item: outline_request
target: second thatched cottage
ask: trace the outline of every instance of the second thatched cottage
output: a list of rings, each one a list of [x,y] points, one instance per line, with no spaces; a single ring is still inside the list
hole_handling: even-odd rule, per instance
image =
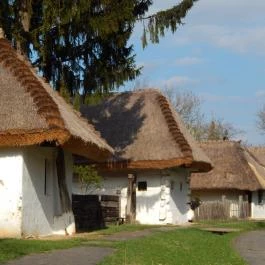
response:
[[[88,191],[86,193],[102,195],[120,195],[120,216],[124,218],[144,224],[180,224],[188,221],[189,199],[189,179],[191,172],[208,172],[211,168],[211,163],[195,142],[184,126],[178,115],[166,99],[157,89],[144,89],[139,91],[116,94],[97,105],[82,107],[81,112],[100,132],[102,136],[115,150],[115,155],[106,163],[98,163],[97,166],[104,179],[102,188]],[[73,193],[85,195],[86,191],[82,190],[79,183],[74,183]]]
[[[83,119],[42,79],[38,77],[28,61],[15,51],[7,40],[0,38],[0,237],[39,236],[53,234],[71,234],[75,232],[75,223],[71,203],[71,189],[73,169],[72,153],[85,156],[93,160],[100,161],[105,159],[111,154],[112,150],[87,121]]]
[[[209,172],[200,174],[194,173],[191,178],[191,185],[192,197],[200,200],[202,204],[196,211],[197,217],[201,219],[240,218],[265,218],[265,211],[263,195],[265,187],[265,169],[252,152],[238,142],[234,141],[209,141],[200,144],[201,147],[211,160],[214,166],[213,170]]]

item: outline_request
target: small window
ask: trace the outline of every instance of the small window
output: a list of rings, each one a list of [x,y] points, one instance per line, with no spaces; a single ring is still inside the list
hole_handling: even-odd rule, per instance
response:
[[[44,161],[44,195],[47,195],[47,163],[48,163],[46,158]]]
[[[263,202],[263,190],[258,190],[258,204],[262,204]]]
[[[180,190],[181,192],[183,189],[183,183],[181,181],[179,186]]]
[[[145,181],[141,181],[143,182],[138,182],[138,191],[146,191],[147,189],[147,182]]]

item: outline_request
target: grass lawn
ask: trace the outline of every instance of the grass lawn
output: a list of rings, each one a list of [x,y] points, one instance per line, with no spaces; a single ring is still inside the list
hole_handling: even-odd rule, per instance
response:
[[[81,239],[61,240],[57,241],[31,240],[11,239],[0,239],[0,264],[9,260],[12,259],[18,258],[18,257],[32,253],[35,253],[48,251],[56,249],[62,249],[69,248],[81,245],[83,241],[85,240]]]
[[[245,264],[243,261],[232,248],[232,240],[240,233],[229,233],[225,235],[218,235],[198,229],[202,226],[211,226],[239,228],[245,231],[265,228],[265,222],[249,222],[243,221],[241,222],[205,222],[191,228],[177,228],[171,231],[163,232],[156,231],[150,236],[133,240],[120,242],[115,242],[101,241],[100,236],[96,241],[87,236],[82,236],[82,238],[73,238],[65,240],[28,240],[6,239],[0,239],[0,263],[2,263],[26,254],[41,252],[57,249],[69,248],[82,245],[112,246],[117,249],[114,254],[108,257],[100,264],[103,265],[174,265],[190,264],[197,265],[212,265]],[[96,233],[100,234],[111,234],[122,231],[134,231],[149,228],[151,226],[125,225],[120,226],[114,226]]]
[[[242,232],[252,230],[265,228],[265,222],[236,221],[232,222],[206,222],[200,223],[198,227],[181,229],[177,229],[167,232],[157,232],[153,235],[148,237],[124,242],[120,242],[116,244],[118,250],[113,255],[106,258],[100,265],[177,265],[241,265],[246,264],[240,256],[232,249],[233,239],[240,234],[238,233],[230,233],[223,235],[219,235],[204,231],[202,231],[198,228],[209,226],[239,228]]]
[[[117,243],[118,251],[113,255],[107,258],[100,264],[103,265],[172,265],[192,264],[197,265],[210,265],[218,264],[222,265],[229,264],[245,264],[241,258],[231,249],[231,240],[235,237],[231,234],[221,236],[196,229],[177,229],[173,231],[161,233],[155,233],[155,235],[141,239]]]

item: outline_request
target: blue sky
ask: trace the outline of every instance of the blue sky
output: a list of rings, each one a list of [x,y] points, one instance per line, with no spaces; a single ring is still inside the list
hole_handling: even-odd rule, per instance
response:
[[[172,89],[188,89],[202,99],[202,111],[208,119],[214,116],[232,124],[237,128],[243,130],[244,134],[237,137],[251,144],[256,145],[265,143],[265,135],[261,135],[256,126],[256,114],[265,102],[265,0],[199,0],[188,14],[184,21],[186,25],[180,26],[175,34],[167,33],[165,38],[161,39],[158,45],[149,44],[143,51],[141,44],[142,29],[140,25],[137,26],[131,40],[135,48],[137,65],[144,67],[139,82],[151,87],[162,88],[168,87]],[[152,13],[158,10],[170,7],[177,1],[167,0],[169,1],[156,0],[150,11]],[[125,89],[129,89],[135,86],[135,81],[127,84]]]

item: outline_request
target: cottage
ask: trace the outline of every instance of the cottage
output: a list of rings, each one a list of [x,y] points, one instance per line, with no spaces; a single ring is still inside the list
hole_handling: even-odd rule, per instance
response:
[[[265,171],[261,164],[248,149],[242,146],[239,142],[233,141],[209,141],[200,144],[200,146],[212,161],[214,166],[213,170],[209,172],[200,174],[194,173],[191,178],[191,185],[192,197],[201,200],[202,204],[196,211],[198,218],[206,219],[219,218],[230,218],[234,217],[239,218],[253,217],[254,218],[258,217],[257,213],[257,208],[261,207],[262,201],[258,195],[265,187]],[[261,216],[265,217],[265,212],[262,212]]]
[[[263,189],[260,189],[252,192],[252,217],[256,219],[265,219],[265,196],[264,183],[263,185]],[[264,169],[265,167],[265,149],[264,145],[263,147],[259,146],[261,147],[249,147],[248,149],[252,154],[257,161],[257,163],[261,164]]]
[[[11,47],[9,42],[1,37],[0,42],[0,237],[38,236],[52,234],[72,234],[75,230],[75,223],[71,205],[72,165],[73,167],[72,153],[82,155],[93,160],[100,161],[105,159],[111,154],[112,150],[87,121],[71,108],[43,79],[38,76],[28,62]]]
[[[130,221],[134,221],[144,224],[178,224],[187,222],[189,206],[189,178],[191,172],[210,171],[211,163],[197,145],[183,124],[178,115],[166,99],[157,89],[145,89],[132,92],[128,92],[117,94],[94,106],[85,106],[81,108],[81,113],[88,119],[115,150],[115,155],[106,163],[97,163],[100,173],[104,178],[102,188],[94,190],[82,190],[80,183],[75,182],[73,186],[73,194],[120,195],[120,217],[125,218]]]

